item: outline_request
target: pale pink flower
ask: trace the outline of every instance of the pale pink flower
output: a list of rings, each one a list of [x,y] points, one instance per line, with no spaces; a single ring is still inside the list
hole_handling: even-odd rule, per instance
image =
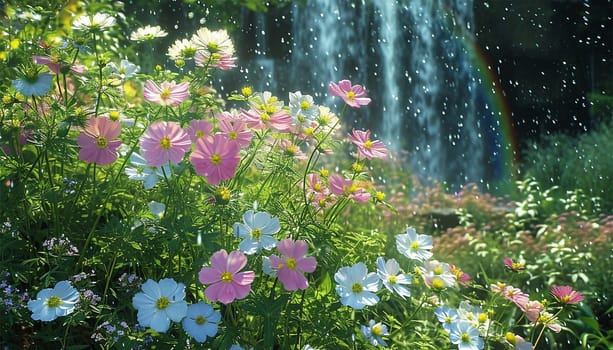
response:
[[[342,80],[337,84],[330,81],[329,87],[329,91],[331,94],[342,98],[346,104],[352,107],[357,108],[367,105],[371,102],[371,99],[367,97],[364,88],[360,85],[352,85],[349,80]]]
[[[68,67],[69,65],[65,63],[61,62],[56,58],[47,56],[40,56],[34,55],[36,56],[32,56],[34,63],[41,65],[46,65],[50,71],[56,74],[60,74],[63,67]],[[76,74],[80,75],[83,74],[87,67],[80,65],[70,65],[69,70]]]
[[[140,146],[142,155],[150,166],[162,166],[169,161],[174,164],[179,163],[183,158],[185,154],[191,147],[191,142],[188,134],[176,122],[158,121],[151,124],[145,133],[140,139]]]
[[[516,304],[519,308],[523,309],[525,305],[529,302],[529,295],[523,292],[519,289],[509,285],[510,286],[505,286],[502,292],[503,297],[508,300]]]
[[[329,188],[332,193],[338,195],[344,195],[358,202],[362,203],[367,202],[370,198],[370,193],[363,188],[357,186],[353,180],[344,178],[339,174],[333,174],[328,177],[329,183]]]
[[[233,251],[229,254],[223,249],[218,251],[211,256],[211,267],[203,267],[199,273],[199,281],[205,285],[209,285],[205,290],[205,294],[208,299],[212,301],[218,301],[224,304],[230,303],[236,299],[243,299],[249,294],[251,285],[255,277],[255,273],[251,271],[238,272],[246,266],[247,260],[243,252],[237,251]]]
[[[80,159],[88,163],[95,163],[99,165],[105,165],[113,163],[118,157],[117,150],[123,141],[116,139],[120,133],[121,126],[120,122],[111,120],[103,117],[98,117],[89,119],[84,129],[77,138],[77,143],[81,148],[79,155]]]
[[[210,185],[218,185],[220,181],[229,179],[233,177],[240,159],[240,148],[237,143],[229,142],[225,135],[217,134],[210,138],[205,138],[197,141],[195,149],[190,156],[190,160],[197,174],[205,176]]]
[[[236,58],[230,54],[218,52],[214,53],[211,53],[207,51],[197,51],[194,58],[195,62],[195,65],[202,67],[207,65],[213,67],[218,68],[222,70],[229,70],[237,66],[235,64]]]
[[[386,147],[380,140],[370,140],[370,130],[365,131],[357,130],[353,129],[351,135],[349,135],[350,139],[354,144],[358,146],[358,153],[359,155],[368,159],[377,158],[385,158],[388,154]]]
[[[520,307],[526,316],[526,318],[530,321],[534,323],[538,320],[540,316],[542,311],[544,310],[544,306],[538,301],[527,301],[527,302],[523,304],[524,305]]]
[[[161,83],[161,87],[151,80],[147,80],[144,87],[143,93],[146,101],[164,106],[177,106],[189,97],[189,82],[184,82],[177,85],[174,81],[168,82],[166,81]]]
[[[196,143],[198,139],[205,137],[211,137],[211,132],[214,126],[209,122],[205,120],[191,120],[189,126],[186,130],[192,142]]]
[[[236,142],[240,147],[244,147],[249,145],[253,136],[252,132],[248,130],[245,122],[241,120],[224,119],[220,119],[219,126],[221,133],[226,136],[229,142]]]
[[[288,139],[284,139],[280,140],[279,146],[283,151],[284,154],[292,157],[296,159],[297,160],[305,160],[307,159],[307,155],[301,150],[299,146],[298,146],[290,140]]]
[[[271,128],[280,132],[289,132],[292,124],[292,117],[285,109],[280,109],[272,113],[267,112],[254,109],[247,111],[243,110],[242,114],[249,127],[260,130],[268,128]]]
[[[579,292],[575,290],[570,286],[558,286],[554,285],[551,290],[551,294],[562,304],[573,304],[578,303],[584,300],[583,295]]]
[[[507,257],[503,259],[503,262],[507,268],[515,272],[526,269],[525,268],[525,262],[516,262],[512,260],[513,259]]]
[[[460,268],[453,264],[450,264],[450,269],[451,273],[455,275],[458,283],[459,284],[466,287],[471,279],[470,275],[469,275],[460,269]]]
[[[283,255],[281,258],[275,255],[270,256],[271,267],[278,271],[278,278],[287,291],[304,290],[309,286],[308,281],[303,274],[305,272],[310,273],[315,270],[317,263],[315,257],[304,257],[308,250],[308,246],[306,242],[302,240],[293,241],[292,239],[284,239],[278,243],[277,248]]]
[[[222,111],[218,113],[215,114],[215,118],[220,121],[227,120],[231,122],[240,121],[244,120],[243,119],[242,113],[235,109],[231,109],[230,111]]]
[[[559,333],[562,329],[561,325],[560,325],[557,317],[549,312],[545,311],[541,312],[538,318],[535,323],[537,324],[540,323],[544,324],[546,327],[553,331],[557,333]]]

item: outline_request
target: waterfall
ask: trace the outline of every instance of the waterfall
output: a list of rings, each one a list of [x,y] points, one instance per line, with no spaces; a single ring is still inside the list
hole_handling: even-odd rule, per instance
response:
[[[392,149],[408,151],[408,160],[411,171],[419,175],[458,186],[468,182],[479,182],[485,180],[484,142],[481,133],[480,118],[488,111],[481,95],[488,87],[483,87],[475,69],[467,43],[472,41],[474,23],[473,0],[372,0],[352,1],[311,0],[293,4],[284,20],[291,20],[291,42],[287,55],[275,58],[273,65],[267,57],[259,57],[260,67],[264,62],[275,69],[274,76],[280,90],[270,89],[280,97],[297,90],[313,95],[318,103],[339,106],[340,101],[326,96],[328,82],[349,79],[355,84],[363,84],[374,102],[359,112],[349,111],[346,123],[361,128],[369,128]],[[274,37],[274,28],[256,29],[256,34],[263,30]]]
[[[398,64],[396,60],[398,58],[400,30],[398,18],[399,12],[398,3],[393,1],[376,1],[375,5],[379,13],[380,18],[378,43],[382,54],[381,61],[383,73],[383,80],[385,84],[385,92],[382,97],[382,105],[381,132],[384,138],[390,147],[396,151],[400,149],[400,145],[402,118],[399,101],[400,85],[398,82]]]
[[[375,2],[380,18],[378,27],[374,31],[380,39],[380,52],[383,76],[379,97],[383,102],[380,122],[383,139],[401,149],[409,149],[411,166],[420,175],[457,185],[482,181],[484,176],[483,143],[480,133],[478,103],[479,91],[472,60],[466,44],[474,23],[472,0],[448,0],[442,1],[422,0],[398,1]],[[398,80],[400,68],[404,69],[404,79]]]
[[[347,1],[309,0],[303,5],[292,5],[292,30],[294,44],[292,50],[290,68],[290,76],[295,79],[290,85],[295,85],[297,90],[310,88],[314,96],[319,96],[326,92],[329,81],[338,81],[342,79],[356,79],[356,84],[361,79],[365,79],[367,72],[367,49],[362,40],[366,35],[368,29],[366,12],[360,10],[364,3],[357,7],[354,3]],[[329,96],[328,101],[320,101],[320,103],[329,103],[333,101]]]

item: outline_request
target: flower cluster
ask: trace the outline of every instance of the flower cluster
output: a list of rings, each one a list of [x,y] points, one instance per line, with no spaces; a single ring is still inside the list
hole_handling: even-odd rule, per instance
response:
[[[112,11],[113,6],[100,6],[100,13],[69,16],[59,14],[54,22],[29,8],[6,11],[11,27],[2,26],[2,43],[12,48],[0,110],[0,203],[0,219],[0,251],[3,267],[19,285],[0,277],[0,338],[11,337],[9,346],[48,341],[55,347],[190,348],[197,346],[226,349],[272,348],[355,348],[452,343],[463,349],[480,349],[486,344],[538,344],[540,337],[523,329],[561,329],[561,310],[583,300],[583,295],[567,285],[550,289],[555,301],[549,304],[501,281],[482,291],[491,298],[486,302],[463,290],[477,286],[460,267],[434,258],[432,237],[410,227],[396,237],[367,227],[387,217],[383,177],[370,173],[391,159],[387,145],[370,130],[342,128],[346,113],[363,113],[371,101],[364,87],[347,80],[329,83],[327,93],[344,101],[338,113],[316,102],[322,92],[291,91],[282,97],[247,86],[233,90],[213,75],[236,67],[235,47],[227,31],[200,28],[190,37],[173,42],[166,54],[173,65],[156,57],[122,49],[125,44],[151,48],[157,39],[174,34],[158,26],[145,26],[124,34],[127,16]],[[446,332],[412,335],[413,321],[428,327],[439,322]],[[497,320],[499,306],[514,309],[528,325],[515,320]],[[526,264],[508,260],[504,264],[519,277]],[[63,22],[62,37],[43,25]],[[21,290],[36,291],[34,300]],[[18,45],[26,37],[29,45]]]

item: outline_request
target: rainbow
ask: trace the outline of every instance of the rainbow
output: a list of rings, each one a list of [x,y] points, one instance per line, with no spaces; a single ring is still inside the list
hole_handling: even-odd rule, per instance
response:
[[[493,164],[492,174],[495,181],[503,185],[512,185],[519,175],[519,160],[520,152],[514,127],[512,123],[511,112],[499,82],[498,76],[493,69],[485,52],[478,46],[473,33],[467,31],[465,23],[458,23],[454,14],[449,7],[443,5],[444,15],[451,19],[449,27],[452,35],[459,38],[474,66],[476,74],[481,78],[480,87],[487,98],[486,102],[491,111],[491,115],[494,119],[490,123],[498,129],[487,136],[495,137],[496,148],[500,155]]]

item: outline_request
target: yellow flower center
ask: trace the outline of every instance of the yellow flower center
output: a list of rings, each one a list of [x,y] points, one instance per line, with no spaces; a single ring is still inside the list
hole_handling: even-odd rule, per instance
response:
[[[353,100],[355,97],[355,93],[353,91],[349,91],[348,93],[347,91],[347,97],[351,100]]]
[[[482,313],[478,315],[478,319],[479,323],[483,323],[488,320],[488,315],[486,313]]]
[[[297,151],[297,147],[294,145],[289,145],[286,149],[287,154],[291,156],[295,155]]]
[[[269,121],[270,120],[270,116],[269,114],[264,112],[265,113],[261,113],[260,116],[261,121],[265,123]]]
[[[374,325],[376,326],[373,326],[372,330],[372,334],[376,336],[377,336],[381,335],[382,329],[383,328],[379,325]]]
[[[418,250],[419,248],[419,243],[415,241],[416,242],[412,242],[411,245],[411,249],[414,250]]]
[[[226,271],[221,274],[221,281],[225,283],[231,283],[233,281],[233,277],[231,273]]]
[[[354,283],[351,288],[353,293],[359,293],[363,291],[363,287],[362,285],[358,283]]]
[[[462,333],[461,337],[461,341],[464,343],[471,343],[471,339],[469,334],[467,333]]]
[[[241,94],[246,97],[251,96],[253,93],[252,87],[246,86],[241,89]]]
[[[238,136],[237,132],[233,131],[230,131],[228,134],[228,136],[229,138],[234,140],[237,139]]]
[[[196,138],[202,138],[204,136],[204,132],[201,130],[197,130],[195,134]]]
[[[432,280],[432,288],[436,290],[440,290],[444,288],[444,282],[443,280],[439,278],[436,278]]]
[[[434,274],[439,275],[443,273],[442,267],[438,266],[434,268],[433,272]]]
[[[114,120],[112,121],[117,121],[119,119],[120,115],[119,111],[110,111],[109,114],[109,119]]]
[[[294,270],[296,267],[296,260],[292,258],[288,258],[286,262],[287,268],[291,270]]]
[[[391,275],[388,277],[388,281],[392,284],[396,284],[397,277],[395,275]]]
[[[166,150],[170,149],[171,145],[171,142],[169,138],[165,137],[163,137],[160,141],[160,146],[165,150]]]
[[[302,101],[300,104],[300,108],[303,110],[308,110],[310,107],[310,105],[308,101]]]
[[[167,308],[170,304],[170,300],[166,297],[160,297],[156,302],[156,308],[159,310],[163,310]]]
[[[385,193],[381,192],[377,191],[379,192],[376,192],[375,196],[378,200],[382,201],[384,200],[386,196]]]
[[[221,156],[218,154],[213,154],[210,159],[212,164],[215,165],[219,165],[221,162]]]
[[[370,149],[372,146],[373,142],[370,140],[366,140],[368,141],[364,142],[364,146],[365,148]]]
[[[205,324],[206,322],[206,318],[200,315],[198,316],[197,316],[195,320],[196,324],[201,325]]]
[[[219,51],[219,47],[218,43],[213,42],[209,42],[208,44],[207,42],[207,48],[210,53],[214,53],[218,51]]]
[[[229,200],[231,196],[231,192],[228,188],[222,187],[220,188],[218,188],[215,193],[220,199],[224,201],[228,201]]]
[[[57,296],[52,296],[47,300],[47,304],[49,308],[54,308],[59,307],[62,303],[62,299]]]
[[[169,98],[171,94],[171,92],[169,88],[166,88],[162,90],[160,94],[160,97],[165,100]]]
[[[362,165],[358,163],[353,163],[352,165],[352,169],[356,172],[361,172],[363,169],[363,165]]]
[[[272,105],[266,105],[265,109],[264,109],[266,113],[272,114],[276,112],[277,110],[276,106],[271,104]]]
[[[262,231],[259,229],[255,229],[250,232],[250,236],[253,238],[258,239],[262,236]]]
[[[505,339],[510,343],[514,345],[517,343],[517,340],[514,333],[508,332],[505,335]]]
[[[103,149],[107,148],[108,144],[108,142],[106,138],[101,136],[97,138],[96,142],[96,146],[101,149]]]

